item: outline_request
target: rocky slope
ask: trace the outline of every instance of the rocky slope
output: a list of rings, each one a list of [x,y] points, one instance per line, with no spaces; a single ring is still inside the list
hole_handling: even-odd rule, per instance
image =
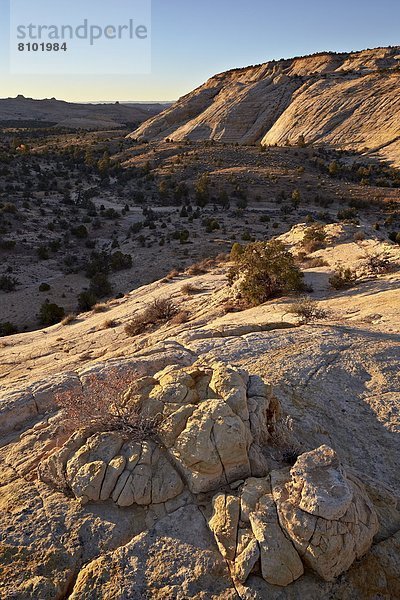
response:
[[[223,307],[232,295],[226,283],[226,265],[195,277],[181,276],[145,287],[110,305],[107,314],[85,314],[75,323],[8,338],[0,350],[2,397],[0,405],[1,452],[0,497],[0,595],[5,598],[158,599],[350,599],[399,598],[400,590],[399,410],[400,406],[399,249],[366,228],[363,241],[356,226],[327,225],[328,245],[311,256],[322,266],[306,269],[306,279],[313,287],[312,298],[329,313],[325,319],[306,325],[287,309],[293,299],[283,298],[243,312],[225,314]],[[86,421],[73,435],[58,404],[65,395],[90,402],[92,397],[106,397],[111,404],[115,385],[124,390],[124,406],[145,420],[158,420],[158,435],[144,438],[113,427],[91,428]],[[170,297],[190,318],[181,324],[170,323],[132,338],[127,335],[123,326],[155,298]],[[346,292],[332,292],[327,283],[330,272],[340,264],[349,265],[358,272],[359,284]],[[282,238],[296,254],[306,227],[298,226]],[[379,274],[371,265],[371,256],[387,257],[393,268]],[[115,323],[104,328],[105,318]]]
[[[39,100],[18,96],[13,98],[0,99],[0,121],[14,123],[24,121],[39,121],[54,123],[59,127],[104,129],[118,127],[146,120],[151,116],[155,115],[163,109],[163,104],[133,104],[129,105],[117,104],[83,104],[73,103],[57,100],[55,98]]]
[[[400,135],[400,101],[398,93],[400,70],[400,47],[393,47],[338,54],[324,53],[295,59],[274,61],[260,65],[231,71],[214,76],[203,85],[182,98],[171,107],[143,124],[132,134],[133,138],[155,140],[170,138],[177,140],[213,140],[246,144],[261,143],[267,145],[295,143],[302,134],[306,141],[313,144],[328,144],[338,148],[362,150],[390,159],[395,165],[400,165],[398,146]]]

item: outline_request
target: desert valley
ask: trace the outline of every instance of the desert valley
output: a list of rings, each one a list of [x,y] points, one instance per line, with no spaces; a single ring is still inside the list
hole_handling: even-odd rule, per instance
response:
[[[395,600],[400,598],[400,144],[400,46],[349,53],[323,53],[227,71],[217,75],[174,103],[84,105],[19,97],[0,101],[0,597],[18,600],[178,600],[194,599]]]

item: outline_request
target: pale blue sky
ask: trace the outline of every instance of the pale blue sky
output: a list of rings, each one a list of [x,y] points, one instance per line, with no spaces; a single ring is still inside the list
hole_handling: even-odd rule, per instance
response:
[[[348,51],[371,47],[400,44],[400,0],[336,0],[330,3],[322,0],[289,0],[279,2],[267,0],[152,0],[152,69],[150,75],[10,75],[9,70],[8,34],[9,24],[9,0],[0,0],[0,98],[20,94],[37,98],[52,97],[74,101],[119,100],[173,100],[199,85],[212,75],[227,69],[326,50]],[[112,4],[117,12],[119,1],[125,4],[130,0],[113,0]],[[97,0],[98,5],[111,5],[108,1]],[[52,0],[51,6],[56,6],[58,1]]]

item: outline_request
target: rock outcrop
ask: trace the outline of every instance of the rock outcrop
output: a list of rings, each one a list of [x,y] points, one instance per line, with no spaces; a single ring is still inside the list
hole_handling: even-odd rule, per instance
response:
[[[264,381],[243,371],[216,363],[211,368],[171,366],[156,374],[138,379],[123,395],[123,404],[144,419],[159,417],[158,429],[152,439],[132,440],[127,431],[94,432],[82,430],[72,435],[59,450],[52,451],[40,464],[39,473],[42,481],[70,490],[81,505],[111,501],[121,508],[144,506],[148,511],[147,524],[173,513],[186,505],[206,501],[205,510],[207,514],[207,494],[217,491],[212,500],[212,513],[207,522],[223,560],[228,564],[232,579],[244,585],[251,574],[259,574],[269,585],[287,587],[301,577],[306,566],[326,581],[332,581],[368,551],[379,528],[377,515],[364,487],[355,476],[348,476],[334,451],[326,445],[301,455],[293,467],[270,471],[266,454],[279,414],[279,404]],[[92,577],[105,562],[101,559],[89,568],[78,588],[87,588],[86,577]],[[111,560],[122,560],[118,554]]]
[[[365,559],[379,529],[384,543],[400,522],[400,513],[395,499],[387,492],[379,492],[369,482],[368,491],[355,474],[345,469],[334,450],[325,445],[300,455],[291,469],[273,455],[279,432],[280,405],[267,382],[240,369],[216,363],[212,365],[170,366],[155,374],[147,373],[135,380],[123,395],[123,404],[142,419],[158,419],[158,429],[140,438],[127,430],[96,430],[95,424],[69,435],[61,412],[22,435],[19,444],[6,453],[1,482],[4,532],[2,567],[6,579],[0,590],[17,598],[64,597],[69,588],[70,598],[143,598],[222,598],[257,597],[255,590],[288,590],[288,597],[301,597],[301,589],[333,591],[338,576],[348,571],[353,587],[359,576],[350,569],[357,559]],[[376,550],[371,561],[390,575],[395,567]],[[35,510],[43,531],[36,534],[25,518]],[[27,576],[12,575],[23,560]],[[380,529],[377,513],[386,521]],[[40,545],[28,548],[26,540]],[[368,494],[375,498],[376,509]]]
[[[266,145],[295,143],[301,134],[312,144],[323,143],[342,148],[377,151],[383,156],[399,158],[396,150],[400,134],[399,119],[400,101],[398,96],[400,51],[398,47],[337,54],[325,53],[299,58],[269,62],[261,65],[229,71],[215,76],[160,114],[141,125],[131,136],[138,139],[157,140],[171,138],[177,141],[188,139],[193,141],[210,140],[248,144],[260,142]]]
[[[399,457],[399,407],[398,249],[376,240],[353,242],[354,231],[328,225],[329,234],[341,233],[335,244],[317,253],[331,265],[350,264],[363,274],[368,256],[385,253],[395,266],[391,272],[361,280],[357,287],[339,295],[328,291],[313,295],[331,314],[329,321],[300,325],[288,318],[286,298],[241,312],[221,315],[226,273],[210,273],[200,277],[207,290],[190,301],[194,321],[179,328],[169,325],[142,337],[137,347],[118,333],[101,332],[102,347],[112,343],[112,353],[100,353],[89,363],[80,361],[80,352],[71,363],[51,349],[60,331],[82,350],[91,342],[88,332],[97,316],[85,318],[72,329],[54,327],[28,337],[16,336],[3,351],[2,399],[0,403],[0,597],[22,600],[78,598],[106,600],[214,598],[292,600],[368,600],[400,598],[399,575],[400,540]],[[123,429],[85,424],[73,434],[57,404],[59,392],[80,393],[89,398],[93,378],[108,394],[110,381],[123,390],[125,407],[159,425],[140,439]],[[156,284],[141,291],[145,301],[179,292],[181,281]],[[301,225],[283,239],[293,249],[305,232]],[[121,305],[109,311],[123,321],[128,306]],[[313,275],[327,274],[329,267],[313,269]]]
[[[266,582],[272,585],[286,587],[303,575],[306,566],[327,581],[331,581],[348,569],[355,560],[361,558],[368,550],[378,529],[378,519],[374,508],[361,482],[346,475],[335,452],[325,445],[314,451],[301,455],[292,469],[273,471],[269,477],[261,479],[248,479],[237,496],[220,492],[213,500],[213,514],[209,523],[221,552],[230,564],[232,575],[243,584],[253,571],[259,571]]]
[[[122,432],[95,433],[81,431],[69,438],[59,451],[54,452],[40,466],[42,480],[66,485],[82,503],[111,499],[118,505],[124,507],[134,504],[145,505],[164,503],[179,495],[183,489],[181,472],[191,493],[209,492],[238,479],[267,474],[268,464],[262,453],[262,447],[268,440],[279,414],[279,405],[268,386],[259,378],[217,363],[212,369],[172,366],[151,377],[140,378],[124,393],[124,404],[134,410],[139,410],[143,419],[159,419],[158,435],[160,446],[151,441],[133,442]]]
[[[277,508],[279,520],[305,564],[328,582],[348,569],[355,560],[361,558],[371,546],[373,539],[379,528],[376,512],[361,482],[354,477],[346,476],[335,452],[327,446],[323,446],[316,450],[302,455],[290,471],[275,471],[271,474],[272,492]]]

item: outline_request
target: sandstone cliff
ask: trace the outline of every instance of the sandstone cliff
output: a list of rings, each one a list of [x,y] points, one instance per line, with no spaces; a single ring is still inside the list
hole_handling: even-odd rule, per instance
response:
[[[393,47],[338,54],[325,53],[295,59],[274,61],[260,65],[226,72],[215,76],[160,114],[141,125],[130,137],[139,139],[158,140],[168,138],[176,140],[210,140],[248,144],[261,143],[266,145],[295,143],[302,134],[307,142],[315,144],[329,144],[337,148],[364,150],[376,153],[400,165],[398,146],[400,135],[400,98],[398,93],[400,78],[400,47]]]

